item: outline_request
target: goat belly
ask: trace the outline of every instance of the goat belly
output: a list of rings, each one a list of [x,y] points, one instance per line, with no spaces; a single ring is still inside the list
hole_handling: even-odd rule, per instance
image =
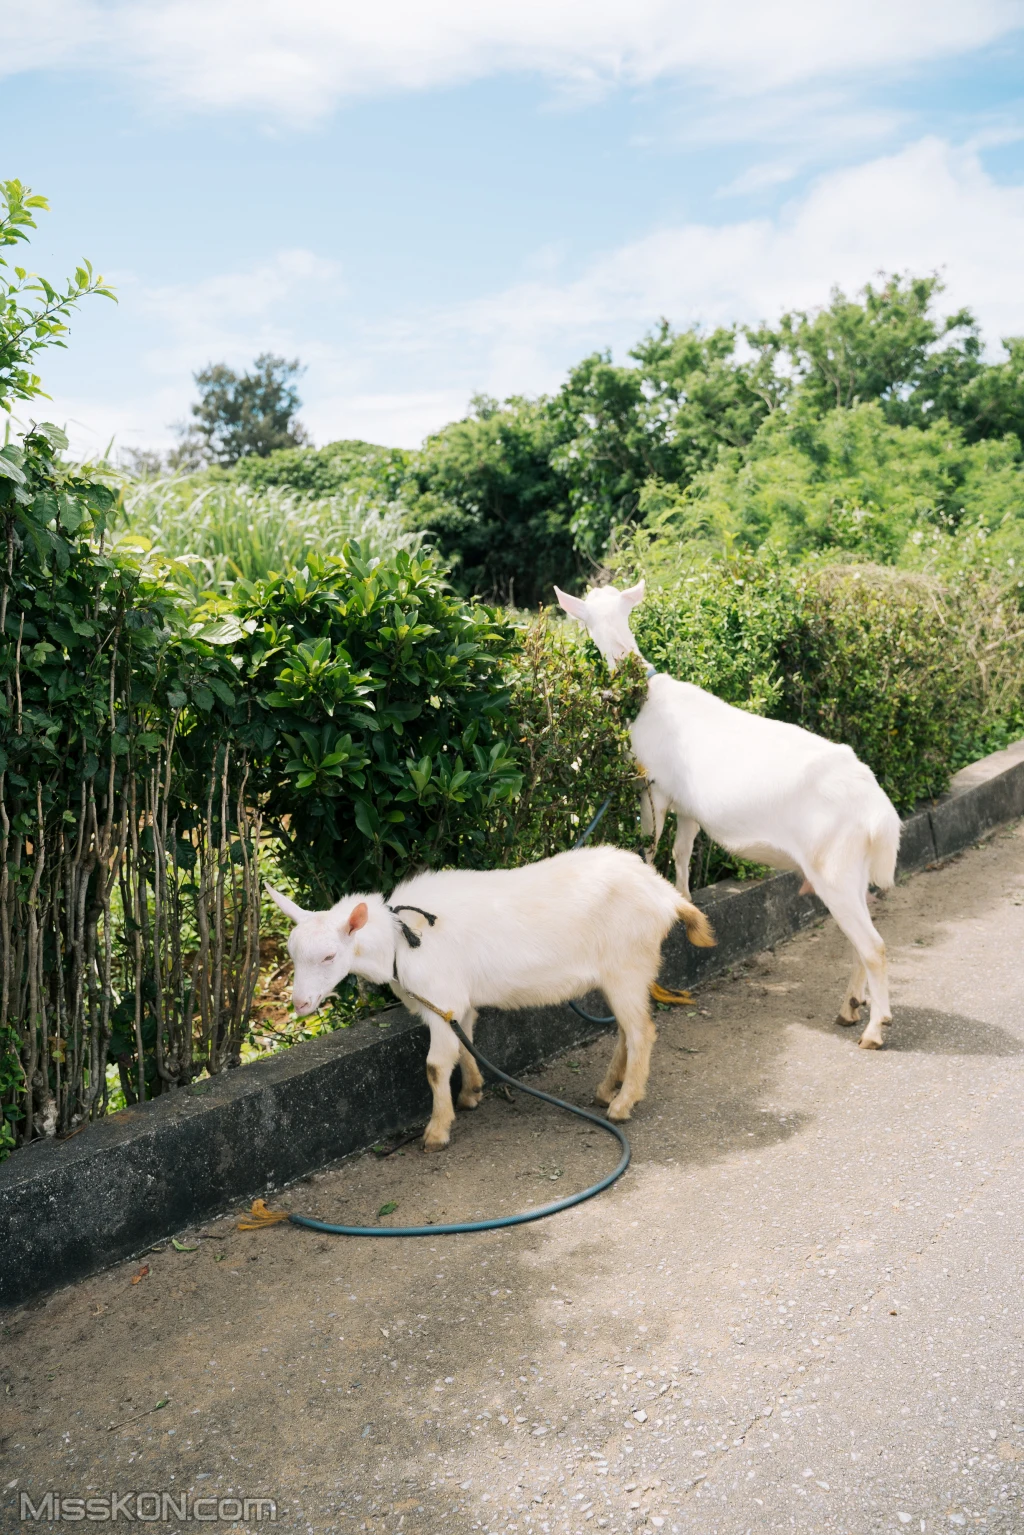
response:
[[[567,982],[563,972],[555,976],[542,973],[522,973],[517,980],[503,988],[489,987],[482,978],[473,992],[473,1006],[489,1006],[504,1010],[559,1004],[582,996],[598,987],[598,982],[592,978],[576,978]]]

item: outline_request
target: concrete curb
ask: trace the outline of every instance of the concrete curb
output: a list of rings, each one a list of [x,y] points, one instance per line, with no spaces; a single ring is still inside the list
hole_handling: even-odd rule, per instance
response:
[[[398,1006],[369,1021],[97,1122],[64,1142],[36,1142],[0,1164],[0,1306],[18,1304],[140,1252],[167,1235],[360,1149],[429,1116],[429,1094],[423,1068],[428,1031]],[[697,984],[802,929],[825,913],[816,897],[799,895],[800,876],[786,873],[754,883],[723,882],[696,895],[715,927],[719,945],[710,951],[691,948],[680,926],[665,944],[662,981],[671,987]],[[957,773],[948,794],[905,820],[899,870],[910,873],[969,845],[988,829],[1024,813],[1024,745],[1022,741]],[[482,1051],[509,1072],[520,1073],[601,1032],[566,1007],[482,1014],[477,1035]],[[587,1010],[604,1012],[601,998],[592,997]]]

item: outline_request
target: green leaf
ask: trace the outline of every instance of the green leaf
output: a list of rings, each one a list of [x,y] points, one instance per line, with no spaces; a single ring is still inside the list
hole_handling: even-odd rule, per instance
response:
[[[228,614],[201,628],[200,637],[208,644],[219,646],[235,644],[244,637],[246,632],[235,615]]]
[[[364,799],[359,799],[355,802],[354,817],[358,828],[369,840],[375,840],[380,835],[381,823],[378,814],[372,805]]]
[[[0,478],[6,478],[20,485],[25,485],[27,482],[26,477],[22,470],[13,459],[11,452],[7,449],[0,448]]]
[[[378,1211],[378,1218],[386,1216],[394,1212],[398,1207],[398,1201],[387,1201],[381,1205]]]

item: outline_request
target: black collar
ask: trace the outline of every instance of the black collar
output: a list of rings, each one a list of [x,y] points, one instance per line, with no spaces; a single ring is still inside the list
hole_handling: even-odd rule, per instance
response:
[[[425,917],[431,927],[436,923],[437,916],[416,906],[405,904],[401,904],[397,906],[387,906],[388,910],[397,917],[398,913],[405,910],[411,910]],[[415,932],[399,917],[398,922],[404,936],[410,948],[418,948],[422,941],[420,935]],[[393,978],[398,981],[397,958],[396,948],[393,965]]]

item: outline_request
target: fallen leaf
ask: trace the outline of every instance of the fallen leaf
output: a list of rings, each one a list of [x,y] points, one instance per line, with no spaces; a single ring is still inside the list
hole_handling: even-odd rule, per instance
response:
[[[179,1242],[177,1239],[171,1238],[171,1245],[176,1251],[184,1253],[193,1252],[198,1250],[198,1245],[194,1246],[188,1246]]]
[[[397,1201],[389,1201],[381,1205],[378,1211],[378,1217],[382,1217],[393,1213],[398,1207]]]
[[[151,1268],[147,1265],[143,1265],[136,1274],[131,1277],[131,1284],[136,1285],[148,1276]]]

